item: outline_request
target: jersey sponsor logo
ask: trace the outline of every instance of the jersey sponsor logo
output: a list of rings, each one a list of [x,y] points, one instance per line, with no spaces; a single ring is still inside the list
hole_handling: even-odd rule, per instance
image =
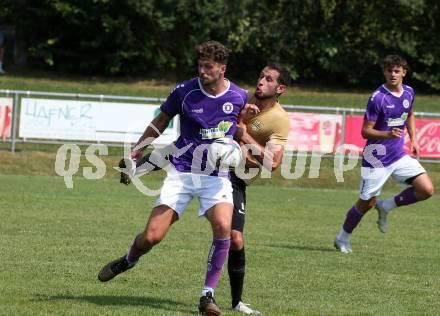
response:
[[[403,103],[403,107],[406,108],[408,108],[410,105],[409,101],[406,99],[404,99]]]
[[[200,109],[192,109],[191,112],[200,114],[203,113],[203,108],[198,108]]]
[[[226,114],[230,114],[233,110],[233,104],[229,102],[227,102],[223,104],[222,108],[224,113]]]
[[[251,126],[252,130],[257,131],[262,129],[263,125],[263,123],[257,120],[254,120],[251,124]]]
[[[394,108],[395,106],[393,103],[392,105],[388,105],[385,107],[390,108]]]
[[[401,117],[397,118],[389,118],[387,121],[388,128],[389,127],[401,126],[404,125],[406,120],[408,116],[408,114],[409,113],[405,112],[403,113],[402,113]]]
[[[200,129],[200,134],[202,135],[202,139],[213,139],[217,138],[224,137],[229,130],[233,124],[232,122],[228,121],[222,121],[218,123],[217,127],[205,129]]]

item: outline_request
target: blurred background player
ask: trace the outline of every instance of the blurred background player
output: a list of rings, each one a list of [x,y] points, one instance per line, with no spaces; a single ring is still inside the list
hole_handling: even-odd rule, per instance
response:
[[[217,137],[234,136],[238,115],[247,102],[247,95],[244,91],[224,77],[228,58],[228,51],[221,43],[209,41],[197,47],[199,77],[192,79],[177,86],[162,105],[160,114],[150,123],[132,151],[132,158],[137,161],[142,157],[143,151],[150,142],[164,131],[171,119],[179,113],[180,119],[181,133],[175,144],[178,149],[189,147],[186,151],[178,157],[171,156],[170,161],[173,167],[168,173],[155,206],[151,213],[145,230],[136,236],[127,254],[107,264],[99,273],[98,277],[101,282],[109,281],[117,275],[133,267],[142,255],[147,253],[164,238],[170,226],[179,219],[192,198],[197,197],[200,203],[199,215],[207,218],[211,225],[213,236],[212,245],[209,252],[206,276],[199,303],[199,312],[208,315],[220,315],[221,311],[213,298],[215,289],[219,280],[230,245],[230,240],[233,203],[231,181],[227,178],[219,177],[217,171],[207,175],[202,173],[206,166],[206,155],[193,154],[198,145],[207,145],[213,142]],[[194,172],[193,161],[200,164],[200,173]]]
[[[414,90],[410,87],[403,84],[403,79],[407,73],[408,67],[406,60],[397,55],[389,55],[384,58],[382,68],[386,82],[377,89],[371,96],[367,104],[362,131],[362,136],[367,139],[363,154],[361,173],[360,197],[348,212],[342,227],[334,242],[335,247],[343,253],[352,253],[350,238],[352,232],[364,216],[374,205],[378,211],[378,228],[384,234],[387,230],[387,215],[392,209],[427,199],[433,195],[434,189],[432,182],[425,170],[416,159],[410,157],[404,151],[404,132],[406,126],[411,143],[411,151],[417,157],[419,153],[419,147],[417,143],[415,117],[413,112]],[[389,199],[376,202],[376,198],[380,193],[383,186],[391,175],[399,183],[410,186],[399,194]]]

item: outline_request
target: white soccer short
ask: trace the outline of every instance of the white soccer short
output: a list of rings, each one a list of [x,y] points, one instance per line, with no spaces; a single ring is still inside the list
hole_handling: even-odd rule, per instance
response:
[[[197,197],[200,205],[199,212],[199,216],[204,215],[206,211],[215,205],[222,202],[233,204],[232,187],[230,179],[214,176],[201,175],[176,171],[173,167],[166,176],[160,195],[156,201],[156,206],[164,204],[173,209],[180,217],[193,198]]]
[[[417,160],[407,155],[388,166],[381,168],[376,168],[362,167],[361,170],[360,195],[360,199],[364,200],[368,200],[376,196],[380,195],[383,186],[391,175],[396,181],[402,185],[408,185],[405,181],[420,174],[425,173],[426,171]]]

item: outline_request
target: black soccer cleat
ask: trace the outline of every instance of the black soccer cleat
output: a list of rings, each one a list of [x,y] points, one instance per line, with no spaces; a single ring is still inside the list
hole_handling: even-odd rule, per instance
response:
[[[207,292],[205,296],[200,297],[200,302],[198,307],[199,309],[199,313],[202,315],[213,316],[217,316],[221,315],[221,311],[215,301],[213,297],[211,292]]]
[[[98,275],[98,279],[102,282],[106,282],[112,279],[121,273],[132,268],[134,264],[130,265],[126,259],[126,255],[122,256],[122,257],[110,262],[102,268]]]

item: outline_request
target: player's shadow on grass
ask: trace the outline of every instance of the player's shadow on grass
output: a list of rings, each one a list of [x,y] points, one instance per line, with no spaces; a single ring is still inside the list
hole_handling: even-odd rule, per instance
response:
[[[333,252],[336,250],[332,247],[328,247],[312,246],[296,245],[288,244],[284,245],[280,244],[265,244],[262,246],[273,248],[281,248],[293,250],[310,251],[329,252]]]
[[[198,304],[189,304],[167,299],[139,296],[127,296],[105,295],[77,295],[79,296],[71,295],[58,295],[56,296],[41,296],[36,299],[39,301],[84,301],[98,305],[105,306],[119,305],[138,306],[142,306],[157,309],[172,311],[182,312],[190,314],[199,314],[196,310]]]

